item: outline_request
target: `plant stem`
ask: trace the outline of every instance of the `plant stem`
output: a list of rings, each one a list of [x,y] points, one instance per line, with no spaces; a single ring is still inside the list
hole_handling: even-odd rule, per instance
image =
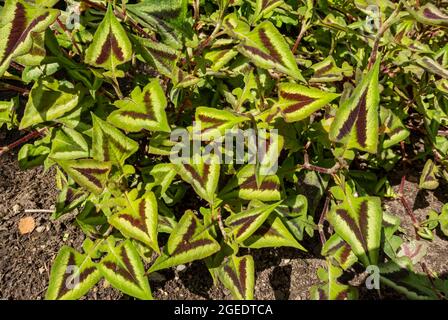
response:
[[[42,128],[40,129],[32,132],[16,141],[6,146],[2,147],[0,147],[0,156],[19,146],[24,143],[28,142],[30,140],[39,136],[48,129],[46,128]]]
[[[61,22],[59,18],[58,17],[56,21],[61,28],[69,37],[73,45],[76,49],[79,55],[82,56],[82,52],[78,45],[74,39],[72,33],[68,30],[67,29],[63,23]]]
[[[409,215],[412,221],[414,229],[415,229],[416,237],[418,239],[420,238],[418,234],[419,223],[418,220],[414,214],[413,211],[408,202],[404,196],[404,184],[406,180],[406,177],[407,176],[403,175],[401,180],[399,192],[400,201],[401,201],[406,213]]]
[[[25,88],[23,88],[13,85],[5,83],[2,83],[0,89],[1,90],[12,90],[20,93],[24,96],[29,95],[30,90]]]
[[[318,225],[319,234],[322,246],[324,246],[326,239],[323,228],[324,226],[324,221],[326,217],[327,211],[328,213],[328,208],[330,200],[331,199],[327,196],[325,201],[323,209],[319,220]]]

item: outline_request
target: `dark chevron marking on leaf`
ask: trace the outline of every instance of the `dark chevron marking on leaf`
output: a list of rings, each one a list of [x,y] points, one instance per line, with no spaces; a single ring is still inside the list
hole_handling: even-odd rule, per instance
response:
[[[432,11],[428,8],[425,8],[423,11],[423,15],[428,18],[430,19],[439,20],[443,20],[448,18],[445,16],[441,16],[437,14],[438,13]]]
[[[341,242],[343,248],[340,257],[342,265],[343,263],[344,265],[347,261],[349,256],[350,256],[351,250],[350,246],[344,242]]]
[[[10,54],[12,54],[17,47],[23,42],[34,27],[40,22],[45,20],[50,14],[47,12],[33,19],[29,26],[26,28],[26,12],[25,8],[21,2],[16,2],[16,8],[14,14],[14,19],[12,22],[11,30],[9,35],[2,62],[6,60]]]
[[[189,164],[183,164],[183,165],[187,171],[191,174],[194,180],[198,181],[201,185],[201,186],[205,187],[210,168],[210,165],[208,164],[204,164],[203,169],[204,170],[202,175],[199,174],[194,167]]]
[[[120,218],[127,220],[129,222],[134,226],[146,233],[148,233],[148,229],[146,223],[146,217],[145,212],[146,200],[143,199],[139,204],[139,218],[136,218],[128,214],[124,214],[120,215]]]
[[[351,112],[341,128],[339,133],[337,137],[338,140],[342,139],[343,137],[349,134],[356,120],[361,122],[357,126],[357,135],[358,141],[364,148],[366,144],[366,122],[367,112],[366,108],[367,88],[362,95],[360,100],[356,108]]]
[[[207,127],[202,131],[210,130],[216,128],[217,128],[221,125],[225,124],[226,122],[227,121],[211,117],[201,113],[200,112],[197,116],[200,121],[206,123],[206,124],[211,123],[212,125]]]
[[[106,62],[109,57],[110,57],[111,51],[112,50],[115,55],[120,61],[124,61],[124,57],[122,49],[120,48],[117,40],[115,36],[109,28],[109,33],[105,42],[103,46],[100,54],[96,60],[96,63],[100,65]]]
[[[74,275],[69,273],[70,272],[65,272],[62,278],[62,279],[56,300],[61,298],[72,289],[67,288],[67,281],[71,275],[72,276]],[[95,267],[88,267],[83,270],[79,275],[79,282],[81,283],[85,280],[86,280],[88,276],[92,274],[96,269]],[[67,263],[67,267],[76,266],[75,256],[73,252],[69,252],[69,258]]]
[[[152,55],[164,68],[171,69],[171,67],[166,63],[165,59],[172,61],[175,61],[177,58],[178,57],[174,54],[147,46],[146,48]]]
[[[253,235],[260,236],[260,237],[265,236],[271,236],[280,237],[282,236],[276,229],[264,224],[265,225],[263,225],[255,231]]]
[[[259,34],[260,39],[265,47],[267,48],[269,53],[275,61],[276,61],[281,64],[283,64],[283,60],[281,55],[275,47],[271,41],[263,28],[260,28],[258,32]]]
[[[368,237],[368,201],[366,200],[361,203],[360,207],[359,216],[359,224],[360,230],[364,240],[367,249],[367,242],[366,238]]]
[[[191,242],[184,243],[186,242],[184,242],[179,244],[177,248],[174,250],[173,255],[177,255],[191,250],[199,247],[211,244],[213,244],[213,241],[209,239],[201,239]]]
[[[188,227],[186,232],[183,236],[181,241],[173,252],[172,255],[176,255],[205,245],[213,243],[214,242],[208,239],[200,239],[192,242],[190,241],[193,236],[197,226],[197,223],[195,219],[191,219],[191,223]]]
[[[291,93],[283,91],[281,91],[280,94],[281,97],[289,100],[293,100],[298,101],[298,102],[290,106],[289,106],[282,111],[285,113],[291,113],[297,111],[306,106],[316,101],[316,99],[301,94],[295,93]]]
[[[17,2],[15,11],[14,15],[15,17],[12,23],[11,31],[9,36],[7,45],[5,50],[4,59],[5,59],[14,51],[14,47],[20,38],[26,28],[26,15],[25,8],[22,3]]]
[[[314,75],[315,77],[319,77],[325,74],[325,72],[329,71],[330,70],[334,67],[333,62],[330,62],[330,63],[323,67],[316,70]],[[325,75],[328,76],[338,76],[336,75]]]
[[[223,270],[231,279],[240,293],[242,297],[245,297],[246,293],[246,259],[241,259],[239,265],[238,269],[239,277],[237,274],[229,265],[224,266]]]
[[[127,269],[122,268],[117,264],[111,261],[106,261],[103,263],[105,267],[109,269],[115,273],[117,273],[127,280],[133,283],[139,287],[140,287],[140,285],[136,278],[136,276],[135,272],[124,247],[123,248],[122,246],[120,255],[121,255],[123,262],[125,265]]]
[[[356,126],[357,134],[357,140],[359,144],[363,147],[366,147],[367,133],[367,111],[366,104],[367,90],[362,96],[360,100],[358,108],[359,108],[358,113]]]
[[[236,237],[237,237],[241,236],[257,218],[260,214],[256,214],[236,220],[230,223],[230,226],[234,227],[242,225],[239,228],[236,233]]]
[[[108,170],[108,169],[87,168],[81,168],[73,167],[73,170],[77,171],[89,179],[90,182],[94,184],[99,188],[101,188],[103,187],[100,180],[96,177],[93,175],[98,174],[103,174],[109,171]]]
[[[275,63],[278,63],[278,61],[276,60],[270,55],[257,48],[251,46],[243,45],[243,48],[251,53],[255,55],[257,55],[266,60],[268,60]]]
[[[59,299],[66,294],[69,290],[66,285],[66,283],[69,277],[70,277],[70,273],[65,272],[62,278],[62,279],[58,293],[57,298],[55,299]],[[69,258],[67,263],[67,267],[76,265],[75,256],[72,251],[69,254]]]
[[[322,288],[319,288],[318,291],[319,300],[327,300],[328,297],[327,296],[325,292]]]
[[[367,252],[368,250],[366,239],[365,239],[361,229],[357,225],[355,220],[351,217],[345,209],[336,209],[336,214],[340,216],[341,219],[345,221],[345,222],[350,228],[362,245],[365,251]],[[366,226],[362,228],[366,228],[368,226]]]
[[[146,91],[144,97],[144,104],[146,109],[146,113],[141,113],[133,111],[124,111],[123,110],[122,115],[131,117],[137,119],[149,120],[156,121],[156,119],[153,108],[150,91]]]
[[[274,181],[263,181],[259,189],[257,186],[255,174],[243,182],[240,186],[241,189],[261,190],[277,190],[279,189],[279,185]]]

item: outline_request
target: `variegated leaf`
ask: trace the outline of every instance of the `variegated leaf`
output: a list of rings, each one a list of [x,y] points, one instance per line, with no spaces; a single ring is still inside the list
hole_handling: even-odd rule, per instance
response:
[[[161,37],[163,42],[174,48],[182,48],[182,40],[180,36],[181,32],[182,31],[178,30],[182,28],[186,18],[188,1],[186,0],[166,0],[162,1],[154,0],[147,0],[132,4],[128,4],[126,7],[128,12],[138,21],[144,26],[155,30]]]
[[[93,158],[99,161],[109,161],[118,166],[122,166],[127,158],[133,154],[138,150],[138,143],[124,135],[121,131],[92,113],[93,125],[93,132],[92,155]]]
[[[7,0],[0,14],[0,32],[2,35],[0,42],[0,76],[2,76],[9,66],[11,60],[27,53],[33,48],[33,34],[42,33],[54,22],[59,15],[59,11],[54,9],[48,9],[33,5],[21,0]]]
[[[253,257],[249,255],[239,257],[232,255],[220,268],[218,272],[218,276],[220,280],[224,285],[231,292],[234,299],[243,300],[252,300],[253,298],[255,281],[255,271]]]
[[[233,48],[227,48],[223,49],[219,48],[218,49],[207,52],[204,56],[204,58],[208,61],[206,62],[210,61],[210,66],[211,70],[217,72],[224,68],[230,61],[238,55],[238,51]]]
[[[321,254],[335,260],[343,270],[346,270],[352,266],[358,260],[356,256],[351,249],[351,248],[339,235],[335,233],[326,241],[322,248]]]
[[[440,76],[444,78],[444,79],[448,79],[448,70],[441,65],[436,61],[428,57],[423,57],[419,59],[416,62],[426,70],[432,73]]]
[[[437,25],[435,26],[441,25],[448,26],[448,14],[444,13],[432,3],[428,3],[420,7],[417,11],[411,8],[412,7],[407,7],[408,10],[416,20],[422,23],[430,25]]]
[[[84,135],[73,129],[66,127],[60,129],[62,130],[58,130],[52,142],[51,151],[49,157],[53,159],[60,160],[73,160],[81,158],[89,158],[89,147]]]
[[[146,192],[143,196],[139,198],[137,189],[134,189],[124,195],[127,205],[124,209],[116,213],[109,217],[109,223],[120,231],[124,235],[139,240],[153,249],[157,252],[159,252],[159,248],[157,240],[158,214],[157,201],[155,195],[151,192]]]
[[[119,100],[114,103],[119,109],[111,113],[108,118],[108,122],[123,130],[131,132],[136,132],[144,130],[170,132],[170,129],[165,111],[167,104],[165,94],[158,80],[154,79],[141,90],[140,87],[136,87],[131,93],[130,97],[123,100]]]
[[[255,22],[264,16],[265,16],[276,8],[284,4],[284,0],[258,0],[256,1],[254,17],[255,16],[254,22]]]
[[[155,180],[153,184],[155,186],[161,186],[161,192],[160,190],[161,195],[164,195],[168,189],[171,184],[173,180],[177,174],[175,165],[174,165],[170,163],[162,163],[155,165],[150,171],[150,173],[154,179]]]
[[[328,215],[328,219],[333,226],[336,232],[343,240],[347,242],[363,264],[366,266],[377,263],[378,259],[381,236],[382,213],[381,200],[376,197],[355,197],[347,195],[345,201],[339,205],[333,205]]]
[[[85,201],[88,196],[88,194],[85,190],[73,188],[67,185],[65,185],[58,195],[56,203],[56,209],[52,216],[53,219],[57,219],[64,214],[70,212],[79,206]]]
[[[60,250],[55,260],[51,271],[48,289],[45,298],[47,300],[75,300],[86,294],[100,279],[101,275],[97,268],[97,266],[88,255],[81,254],[72,248],[65,246],[63,246]]]
[[[135,37],[131,37],[139,48],[140,46],[140,53],[145,61],[152,65],[163,75],[171,78],[177,62],[179,58],[179,53],[170,47],[162,43],[156,42],[150,39]]]
[[[282,221],[279,215],[272,213],[262,225],[248,238],[242,243],[242,246],[257,249],[261,248],[278,247],[292,247],[296,248],[300,250],[307,251],[294,237],[289,231]]]
[[[409,130],[404,126],[401,120],[392,110],[382,107],[380,109],[381,129],[385,134],[388,138],[385,137],[382,143],[382,147],[385,149],[397,144],[401,141],[405,140],[410,134]]]
[[[16,124],[17,119],[16,110],[15,110],[18,103],[19,102],[17,98],[14,98],[9,101],[0,101],[0,129],[5,123],[8,128],[10,128],[15,124]]]
[[[200,130],[202,140],[208,140],[212,137],[219,137],[225,134],[225,131],[232,128],[237,124],[249,120],[249,118],[243,116],[237,115],[225,110],[221,110],[213,108],[203,107],[197,107],[195,115],[196,125],[198,126],[198,130]]]
[[[338,97],[340,96],[337,94],[326,92],[313,88],[308,88],[304,86],[293,83],[284,83],[279,86],[279,101],[274,104],[270,115],[267,120],[270,121],[277,116],[282,116],[286,122],[293,122],[302,120],[310,116],[311,114],[320,109]]]
[[[321,268],[317,272],[319,277],[323,284],[314,286],[311,289],[311,298],[314,300],[356,300],[358,296],[358,293],[356,289],[348,285],[341,284],[337,279],[344,274],[342,270],[327,260],[328,270]]]
[[[239,38],[241,41],[240,45],[237,47],[240,52],[251,60],[256,65],[261,68],[272,69],[288,75],[301,81],[305,81],[298,67],[290,48],[281,34],[270,21],[265,21],[260,24],[252,31],[248,32],[248,27],[242,27],[234,28],[238,25],[243,25],[244,22],[237,22],[233,19],[227,19],[225,23],[231,34]]]
[[[186,211],[172,232],[164,249],[163,255],[158,258],[151,267],[149,271],[152,272],[171,267],[176,265],[183,264],[196,260],[203,259],[215,253],[220,250],[220,246],[218,242],[211,237],[206,227],[202,225],[200,220],[196,217],[192,211]]]
[[[86,51],[85,62],[96,67],[101,67],[107,70],[115,71],[117,66],[131,60],[132,54],[132,45],[124,29],[116,17],[115,17],[111,3],[109,3],[107,11],[103,20],[98,27],[92,42]]]
[[[25,107],[25,111],[20,123],[20,130],[25,129],[33,125],[48,121],[54,120],[62,116],[66,113],[74,109],[78,104],[83,95],[83,91],[81,90],[79,84],[75,86],[69,82],[63,81],[58,81],[54,79],[50,80],[45,80],[39,79],[34,85],[30,93],[30,95]]]
[[[249,238],[267,219],[272,212],[281,202],[278,202],[273,204],[267,205],[263,205],[247,210],[232,215],[225,220],[225,225],[231,229],[231,233],[235,236],[236,240],[240,243]]]
[[[145,274],[144,266],[137,250],[130,240],[126,240],[120,245],[116,247],[109,245],[108,248],[108,255],[102,259],[98,267],[104,277],[112,286],[128,295],[135,297],[142,300],[151,300],[153,299],[147,276]]]
[[[329,55],[329,57],[322,61],[311,66],[314,71],[313,75],[309,82],[321,83],[339,81],[343,80],[344,76],[350,77],[353,73],[353,68],[345,62],[344,63],[341,68],[337,67],[336,63],[333,57]]]
[[[111,169],[111,162],[98,161],[93,159],[81,159],[77,160],[55,160],[73,180],[81,186],[91,192],[95,194],[100,194],[104,189],[107,181],[108,175]]]
[[[178,173],[184,181],[192,185],[193,188],[199,196],[210,203],[213,203],[216,195],[216,190],[218,185],[220,172],[220,166],[219,161],[216,156],[211,155],[207,158],[196,156],[189,159],[180,159],[180,163],[174,163]]]
[[[420,177],[419,186],[420,189],[434,190],[438,188],[439,184],[439,182],[436,176],[438,174],[439,170],[437,165],[430,159],[429,158],[425,164],[423,171]]]
[[[339,142],[346,144],[349,149],[354,148],[372,153],[377,153],[379,118],[378,110],[380,97],[379,96],[379,85],[378,80],[380,63],[381,59],[379,57],[371,70],[367,73],[352,93],[351,97],[342,103],[336,113],[336,116],[330,128],[330,138],[332,141]]]
[[[236,175],[232,179],[221,191],[219,195],[220,199],[225,199],[238,198],[246,200],[275,201],[281,200],[280,185],[280,178],[276,175],[264,176],[260,186],[257,185],[255,174],[255,165],[246,165],[238,171]]]

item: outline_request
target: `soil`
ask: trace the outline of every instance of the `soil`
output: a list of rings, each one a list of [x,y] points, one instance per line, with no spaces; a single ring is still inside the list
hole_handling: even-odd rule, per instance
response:
[[[53,210],[57,193],[52,169],[46,173],[42,167],[22,172],[18,167],[16,150],[0,157],[0,299],[44,299],[52,263],[61,245],[69,245],[79,249],[85,237],[81,231],[72,224],[70,216],[55,221],[50,219],[50,212],[28,212],[24,210]],[[319,247],[313,248],[307,243],[310,253],[303,253],[291,248],[252,250],[256,267],[256,276],[255,299],[289,299],[296,300],[309,299],[309,288],[319,282],[316,274],[317,268],[325,266],[325,261],[319,257]],[[155,299],[231,299],[229,292],[220,285],[215,286],[203,262],[193,262],[180,272],[176,268],[164,270],[149,278]],[[448,186],[440,186],[437,192],[423,192],[418,189],[417,177],[409,172],[396,172],[397,178],[406,173],[405,195],[411,205],[417,218],[422,222],[431,208],[439,212],[444,202],[448,202]],[[423,260],[431,271],[443,276],[448,273],[448,240],[437,233],[433,242],[428,242],[428,253]],[[410,217],[405,212],[400,200],[385,200],[384,210],[402,218],[402,226],[409,238],[415,237]],[[103,280],[82,299],[129,299]],[[18,228],[19,220],[30,215],[35,221],[36,227],[31,234],[21,235]],[[360,299],[379,299],[378,294],[365,289],[360,285]],[[403,298],[395,293],[384,290],[382,297],[392,299]],[[13,139],[0,132],[1,146]],[[394,190],[398,192],[399,179],[394,182]],[[357,279],[360,284],[364,279]]]

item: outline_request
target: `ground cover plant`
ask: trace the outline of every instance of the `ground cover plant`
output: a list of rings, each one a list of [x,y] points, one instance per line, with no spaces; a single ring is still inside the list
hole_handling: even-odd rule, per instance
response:
[[[22,138],[0,149],[0,155],[19,147],[18,160],[23,170],[39,166],[55,168],[59,194],[52,219],[73,213],[73,222],[87,235],[80,251],[64,245],[53,263],[46,299],[79,299],[103,278],[126,295],[140,299],[153,299],[148,277],[155,272],[200,260],[208,267],[207,277],[229,289],[234,299],[253,299],[256,279],[252,251],[270,247],[290,247],[307,252],[310,243],[318,244],[328,267],[316,270],[321,282],[310,289],[312,299],[357,299],[359,290],[342,279],[349,273],[367,276],[364,285],[374,291],[387,287],[408,299],[447,299],[448,281],[420,262],[435,233],[448,237],[448,203],[438,212],[432,210],[425,221],[417,220],[403,190],[405,175],[398,194],[391,188],[390,176],[401,167],[421,168],[419,188],[448,193],[448,36],[448,3],[443,1],[243,0],[44,1],[4,0],[0,14],[0,90],[0,125],[23,132]],[[386,198],[399,198],[413,225],[413,234],[405,234],[399,218],[386,210],[383,203]]]

